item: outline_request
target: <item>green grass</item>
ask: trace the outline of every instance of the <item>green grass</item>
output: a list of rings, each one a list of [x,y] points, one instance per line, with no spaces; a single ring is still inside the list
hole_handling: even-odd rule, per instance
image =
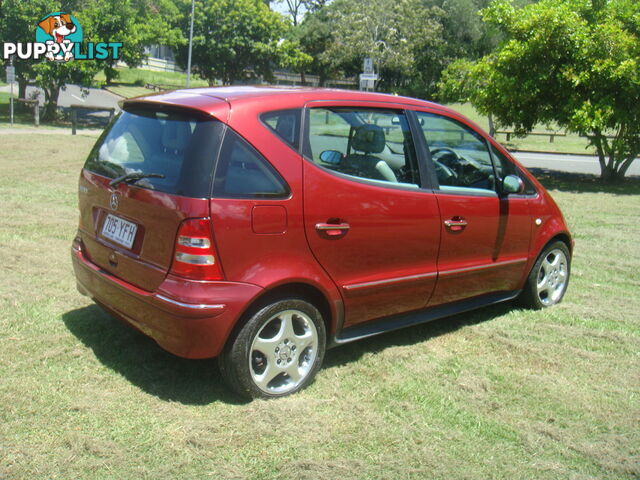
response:
[[[103,72],[101,72],[95,77],[95,81],[108,90],[124,98],[130,98],[142,95],[147,95],[155,91],[144,87],[147,84],[153,84],[167,90],[182,88],[186,87],[186,74],[177,72],[159,72],[141,69],[125,68],[118,69],[119,77],[115,80],[113,85],[107,86],[103,84],[106,80]],[[207,82],[194,75],[191,79],[191,87],[197,87],[208,86]]]
[[[137,479],[141,478],[294,479],[345,478],[352,479],[637,479],[640,475],[640,317],[640,245],[640,184],[636,181],[607,190],[589,178],[543,177],[563,211],[577,239],[571,283],[564,303],[542,312],[523,311],[508,303],[329,350],[315,384],[299,394],[279,401],[240,402],[223,387],[214,360],[187,361],[163,352],[154,342],[119,323],[76,292],[68,253],[77,223],[77,176],[95,137],[2,135],[0,194],[3,201],[0,231],[0,479]]]
[[[134,68],[118,68],[119,76],[114,82],[118,83],[141,86],[142,87],[148,83],[168,88],[184,88],[186,84],[186,73],[172,72],[153,71]],[[195,87],[208,86],[207,82],[194,75],[191,77],[191,86]],[[94,79],[99,83],[104,83],[106,79],[102,71]]]
[[[143,87],[128,85],[119,85],[105,86],[104,88],[111,92],[124,98],[131,98],[143,95],[148,95],[154,93],[154,91],[150,89]]]

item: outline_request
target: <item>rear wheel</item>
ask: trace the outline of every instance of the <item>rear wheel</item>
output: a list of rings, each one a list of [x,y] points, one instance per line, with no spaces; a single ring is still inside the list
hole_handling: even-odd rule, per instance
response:
[[[218,361],[223,377],[230,386],[242,396],[250,398],[269,398],[285,396],[300,390],[310,383],[321,366],[325,351],[326,337],[324,322],[320,313],[313,305],[304,300],[293,298],[274,302],[262,308],[249,319],[229,343]]]
[[[535,309],[542,309],[559,303],[562,299],[566,291],[568,285],[570,273],[570,254],[566,244],[560,241],[556,241],[545,248],[538,258],[530,273],[521,296],[522,303],[527,307]]]

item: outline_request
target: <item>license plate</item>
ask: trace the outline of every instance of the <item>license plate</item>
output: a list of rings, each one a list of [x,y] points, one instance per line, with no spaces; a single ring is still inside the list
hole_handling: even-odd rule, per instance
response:
[[[102,235],[116,243],[130,249],[134,242],[137,230],[137,225],[112,214],[108,214],[103,224]]]

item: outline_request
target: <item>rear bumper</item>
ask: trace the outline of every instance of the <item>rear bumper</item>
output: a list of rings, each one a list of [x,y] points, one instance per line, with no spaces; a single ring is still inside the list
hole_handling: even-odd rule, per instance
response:
[[[88,296],[111,313],[152,338],[163,348],[176,355],[188,358],[209,358],[219,355],[235,324],[249,303],[260,294],[262,288],[251,284],[228,282],[196,282],[169,275],[156,291],[148,292],[121,280],[97,266],[84,256],[82,250],[74,245],[71,252],[74,271],[79,292]]]

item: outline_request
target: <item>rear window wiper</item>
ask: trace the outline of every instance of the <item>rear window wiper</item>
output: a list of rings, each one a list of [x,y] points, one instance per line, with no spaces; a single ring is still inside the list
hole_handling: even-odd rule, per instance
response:
[[[122,182],[126,182],[127,183],[137,181],[146,178],[165,178],[165,175],[156,173],[132,172],[121,176],[114,179],[109,182],[109,186],[113,187],[117,185]]]

